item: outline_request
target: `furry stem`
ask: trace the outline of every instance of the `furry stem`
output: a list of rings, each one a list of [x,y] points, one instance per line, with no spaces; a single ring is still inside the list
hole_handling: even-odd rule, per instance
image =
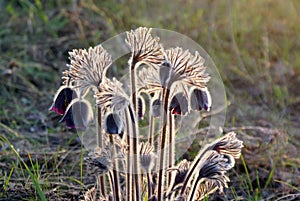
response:
[[[154,138],[153,134],[154,136],[154,118],[151,112],[152,110],[152,105],[150,102],[149,115],[149,127],[148,140],[149,144],[153,145]]]
[[[98,147],[102,149],[103,147],[103,140],[102,123],[102,111],[100,107],[98,107],[97,116],[98,116],[97,121],[98,119],[98,124],[97,131],[98,129],[97,135],[98,133],[97,137],[98,141]],[[106,197],[106,191],[105,184],[105,180],[103,175],[102,174],[99,178],[100,189],[100,193],[104,196],[102,197]]]
[[[170,93],[170,90],[167,88],[163,88],[163,90],[162,95],[163,93],[162,101],[161,120],[162,131],[161,132],[161,140],[160,151],[159,160],[158,179],[158,185],[157,183],[158,191],[158,201],[162,201],[163,200],[164,180],[164,172],[165,174],[164,167],[165,149],[166,145],[166,141],[167,125],[168,105],[168,101]]]
[[[126,175],[126,194],[127,192],[126,199],[127,201],[131,201],[133,200],[134,190],[132,187],[132,165],[131,160],[130,160],[132,155],[131,154],[133,153],[130,133],[132,132],[130,121],[130,114],[129,109],[126,109],[125,117],[126,121],[127,134],[126,136],[128,149],[127,153],[126,166],[127,170]]]
[[[110,135],[109,137],[111,145],[113,150],[112,151],[113,155],[112,153],[113,159],[113,180],[114,186],[113,190],[114,188],[113,194],[115,198],[116,201],[117,201],[121,200],[120,195],[119,181],[118,170],[118,164],[114,158],[116,153],[116,149],[114,145],[114,141],[113,136]]]
[[[192,176],[201,159],[207,150],[207,148],[204,148],[199,155],[195,158],[195,162],[192,163],[191,167],[190,167],[188,172],[183,183],[180,193],[182,195],[184,194],[187,187],[187,186],[192,178]]]
[[[133,112],[130,106],[129,105],[129,109],[133,117],[132,119],[133,141],[133,152],[134,156],[133,161],[133,169],[135,186],[136,194],[135,192],[136,198],[136,200],[139,201],[140,199],[140,188],[139,181],[140,183],[139,174],[139,168],[138,161],[139,157],[138,146],[139,140],[137,123],[136,119],[138,119],[137,116],[138,105],[137,104],[137,95],[136,76],[136,63],[133,62],[131,66],[130,65],[131,84],[131,88],[132,100]]]
[[[147,178],[148,192],[148,200],[152,195],[152,188],[151,173],[149,172],[146,173]]]
[[[169,148],[168,157],[168,168],[172,168],[173,164],[174,166],[175,154],[175,140],[174,123],[174,115],[172,115],[169,111],[169,130],[168,135],[169,133],[168,141],[169,139],[169,143],[168,150]],[[173,172],[169,171],[168,176],[168,180],[167,182],[168,186],[169,186],[171,182],[172,173]]]

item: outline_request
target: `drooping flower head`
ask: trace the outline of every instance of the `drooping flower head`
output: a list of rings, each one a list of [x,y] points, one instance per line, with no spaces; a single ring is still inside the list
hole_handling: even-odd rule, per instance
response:
[[[201,159],[200,165],[195,176],[191,189],[189,193],[189,199],[187,200],[193,200],[197,193],[199,188],[201,188],[202,192],[206,194],[201,196],[206,196],[214,192],[215,192],[218,188],[219,192],[223,192],[223,188],[228,187],[227,182],[231,181],[230,180],[226,175],[228,164],[228,160],[222,155],[213,150],[210,150],[205,153]],[[207,186],[202,185],[206,183]],[[209,183],[204,182],[209,181]],[[207,184],[214,183],[210,185]],[[217,186],[217,188],[214,187]]]
[[[64,85],[66,86],[61,86],[57,91],[55,96],[54,97],[53,102],[50,108],[49,107],[49,111],[53,111],[60,115],[66,114],[65,113],[67,108],[70,103],[71,103],[72,99],[77,98],[77,96],[75,90],[74,91],[73,87],[68,86]]]
[[[126,94],[122,88],[122,83],[118,81],[118,80],[114,78],[111,80],[106,78],[100,85],[100,90],[95,96],[96,100],[96,104],[108,110],[116,111],[120,111],[125,109],[129,104],[130,103],[129,99]]]
[[[71,128],[75,128],[81,130],[85,130],[92,121],[93,123],[94,117],[92,108],[90,104],[87,100],[83,99],[75,98],[77,99],[73,99],[66,109],[66,111],[60,122],[66,122],[66,126]]]
[[[112,82],[110,79],[105,78],[105,80],[100,85],[100,90],[95,96],[96,100],[96,104],[104,109],[107,113],[104,123],[104,127],[107,134],[118,134],[122,138],[124,130],[124,119],[123,117],[124,111],[130,104],[129,99],[126,94],[122,88],[122,83],[121,83],[114,78],[113,78]]]
[[[185,115],[188,111],[188,101],[185,95],[181,92],[173,96],[173,99],[172,97],[171,102],[169,108],[169,112],[170,110],[172,114],[179,115]]]
[[[174,168],[170,168],[169,171],[173,171],[172,174],[171,182],[168,190],[167,191],[167,195],[165,196],[170,198],[172,194],[179,190],[186,176],[190,166],[190,161],[188,161],[185,159],[183,159],[183,160],[179,162],[179,164],[175,167]]]
[[[101,148],[96,148],[95,150],[89,153],[88,157],[85,158],[86,163],[87,161],[87,166],[90,173],[97,175],[101,175],[105,174],[110,170],[112,166],[110,158]]]
[[[203,109],[207,111],[210,111],[211,106],[212,102],[211,100],[211,96],[207,88],[206,87],[204,88],[195,88],[191,90],[190,100],[191,108],[192,109],[198,111],[202,110]]]
[[[144,171],[149,172],[153,166],[154,164],[155,157],[156,157],[154,153],[153,154],[154,149],[153,145],[152,145],[148,143],[141,143],[140,146],[140,161],[141,167],[142,167]]]
[[[123,130],[124,132],[124,127],[122,119],[121,114],[117,113],[110,113],[105,117],[104,126],[106,133],[111,134],[122,134]]]
[[[161,100],[159,99],[155,99],[154,101],[153,99],[152,105],[152,109],[151,113],[153,117],[158,117],[160,116],[161,108]]]
[[[144,118],[145,113],[146,109],[146,106],[144,98],[142,96],[138,96],[138,111],[137,115],[138,113],[138,118],[141,120],[145,119]]]
[[[230,132],[225,135],[211,144],[210,148],[217,151],[219,153],[225,155],[230,155],[235,159],[236,159],[240,158],[241,152],[242,146],[243,148],[243,143],[241,140],[237,139],[236,134],[235,132]]]
[[[237,139],[235,132],[231,132],[205,146],[198,154],[191,165],[184,182],[184,186],[189,186],[189,182],[194,178],[193,183],[191,186],[191,190],[189,194],[190,199],[189,200],[194,198],[199,188],[203,193],[207,192],[209,194],[214,192],[218,189],[221,193],[223,190],[223,188],[227,187],[227,183],[229,180],[225,173],[233,167],[235,163],[235,159],[240,158],[241,150],[243,146],[243,142]],[[207,187],[202,185],[207,184]],[[208,196],[206,195],[200,194],[203,196]]]

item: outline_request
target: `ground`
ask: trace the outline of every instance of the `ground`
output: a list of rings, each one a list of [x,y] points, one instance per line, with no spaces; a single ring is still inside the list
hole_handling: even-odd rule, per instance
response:
[[[209,54],[217,67],[225,85],[228,106],[224,132],[235,130],[244,143],[243,155],[230,175],[231,181],[225,195],[216,195],[213,200],[300,200],[300,159],[298,153],[300,146],[300,89],[300,37],[299,14],[300,4],[298,0],[284,1],[257,0],[251,1],[199,1],[194,0],[162,1],[93,1],[70,0],[58,1],[27,0],[21,1],[7,0],[0,3],[0,69],[1,73],[0,100],[0,200],[39,200],[39,187],[48,200],[80,200],[85,191],[93,185],[94,178],[86,173],[83,159],[87,154],[76,134],[58,122],[60,117],[48,111],[56,90],[61,84],[61,72],[65,69],[68,62],[68,52],[75,48],[86,48],[94,46],[119,33],[142,26],[169,29],[184,34],[199,43]]]

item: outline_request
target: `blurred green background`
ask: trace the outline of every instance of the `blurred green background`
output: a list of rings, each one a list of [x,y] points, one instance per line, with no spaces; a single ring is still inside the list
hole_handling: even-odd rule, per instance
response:
[[[290,200],[300,199],[300,160],[298,153],[300,146],[300,30],[299,19],[300,1],[296,0],[247,0],[215,0],[139,1],[105,0],[101,1],[91,0],[18,0],[0,0],[0,105],[0,135],[6,137],[20,153],[20,158],[15,155],[3,140],[0,145],[0,200],[38,200],[37,186],[32,184],[22,164],[22,160],[28,165],[49,200],[79,199],[92,182],[92,177],[85,175],[82,165],[82,159],[85,153],[82,151],[76,135],[57,123],[60,118],[48,112],[55,91],[60,85],[60,77],[68,62],[68,52],[74,48],[86,48],[94,46],[119,33],[142,26],[167,29],[181,33],[198,42],[209,54],[217,66],[225,85],[229,104],[225,130],[235,130],[245,142],[244,154],[231,177],[232,181],[225,197],[220,196],[212,199],[257,200],[274,200],[285,196]]]

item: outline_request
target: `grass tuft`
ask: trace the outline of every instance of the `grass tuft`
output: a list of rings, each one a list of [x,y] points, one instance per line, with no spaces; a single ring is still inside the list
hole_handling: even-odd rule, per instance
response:
[[[2,136],[0,136],[0,141],[5,142],[10,148],[17,157],[21,162],[21,163],[25,168],[31,179],[38,194],[40,199],[43,201],[47,201],[47,200],[43,191],[39,183],[38,179],[32,172],[24,161],[23,159],[15,149],[14,147],[9,141],[6,137]]]

